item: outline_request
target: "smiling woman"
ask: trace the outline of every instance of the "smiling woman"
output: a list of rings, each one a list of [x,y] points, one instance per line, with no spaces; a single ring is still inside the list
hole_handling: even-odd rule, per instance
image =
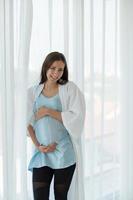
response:
[[[63,54],[57,52],[53,52],[49,54],[48,55],[44,61],[42,66],[41,75],[41,79],[40,84],[45,82],[47,79],[51,82],[52,80],[53,81],[57,82],[56,86],[58,84],[65,84],[68,80],[68,69],[66,60]],[[49,79],[53,79],[50,81]]]
[[[47,76],[49,76],[54,80],[56,81],[62,77],[65,65],[62,61],[55,61],[51,66],[49,69],[49,73],[47,73]]]
[[[77,139],[80,141],[81,136],[84,124],[85,112],[85,104],[84,97],[79,88],[72,82],[68,81],[68,74],[67,63],[65,58],[63,54],[58,52],[51,52],[46,58],[42,66],[41,75],[41,79],[39,85],[34,86],[29,89],[31,94],[32,90],[32,101],[30,100],[31,95],[29,95],[28,102],[29,100],[29,105],[33,105],[28,112],[30,115],[28,122],[28,126],[29,136],[31,137],[32,141],[35,146],[35,150],[30,161],[28,169],[32,171],[33,177],[33,185],[34,199],[37,200],[45,199],[49,199],[49,193],[50,185],[54,175],[54,189],[55,199],[67,200],[68,193],[71,183],[75,169],[79,173],[76,173],[79,179],[78,180],[77,187],[83,187],[82,182],[82,172],[81,154],[80,156],[81,150],[80,149],[81,147],[77,141]],[[75,194],[75,199],[77,199]]]

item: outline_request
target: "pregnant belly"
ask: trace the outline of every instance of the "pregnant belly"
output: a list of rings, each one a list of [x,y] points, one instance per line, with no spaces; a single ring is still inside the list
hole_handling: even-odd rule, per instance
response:
[[[37,139],[41,144],[46,145],[50,144],[54,142],[57,142],[58,143],[66,137],[70,136],[69,135],[63,124],[57,120],[52,118],[48,116],[44,116],[46,117],[42,118],[36,122],[35,126],[34,127]]]

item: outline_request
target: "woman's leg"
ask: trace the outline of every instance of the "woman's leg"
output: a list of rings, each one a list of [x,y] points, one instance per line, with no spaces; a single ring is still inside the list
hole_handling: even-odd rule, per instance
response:
[[[37,168],[33,168],[33,188],[34,200],[49,200],[49,196],[50,184],[52,180],[53,174],[54,173],[53,169],[50,168],[45,166],[46,167]]]
[[[54,186],[55,200],[67,200],[67,195],[72,179],[76,165],[77,164],[75,164],[71,166],[63,169],[58,169],[54,170]]]

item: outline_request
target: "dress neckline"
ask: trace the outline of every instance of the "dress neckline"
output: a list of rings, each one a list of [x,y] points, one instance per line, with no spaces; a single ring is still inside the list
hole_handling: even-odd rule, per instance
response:
[[[53,98],[57,96],[58,96],[59,92],[58,92],[52,96],[48,96],[44,95],[41,91],[41,95],[44,97],[49,98],[47,99]]]

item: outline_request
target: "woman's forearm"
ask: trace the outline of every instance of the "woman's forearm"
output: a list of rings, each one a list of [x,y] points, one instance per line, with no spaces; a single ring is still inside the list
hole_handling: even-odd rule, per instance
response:
[[[55,109],[50,109],[48,107],[47,111],[47,114],[52,117],[61,122],[62,122],[62,119],[61,112],[54,110]]]
[[[42,106],[42,107],[38,109],[38,110],[35,114],[36,121],[37,120],[41,119],[41,118],[49,115],[50,116],[61,122],[62,122],[62,119],[61,112],[58,111],[50,108],[48,108],[44,106]]]
[[[32,140],[34,144],[39,151],[43,153],[47,153],[55,151],[57,144],[56,142],[49,144],[48,146],[42,145],[39,143],[36,137],[35,132],[32,126],[30,125],[29,124],[28,129],[29,133]]]
[[[30,124],[28,127],[29,134],[32,140],[32,141],[37,148],[41,145],[40,144],[38,141],[36,137],[35,132],[32,126]]]

